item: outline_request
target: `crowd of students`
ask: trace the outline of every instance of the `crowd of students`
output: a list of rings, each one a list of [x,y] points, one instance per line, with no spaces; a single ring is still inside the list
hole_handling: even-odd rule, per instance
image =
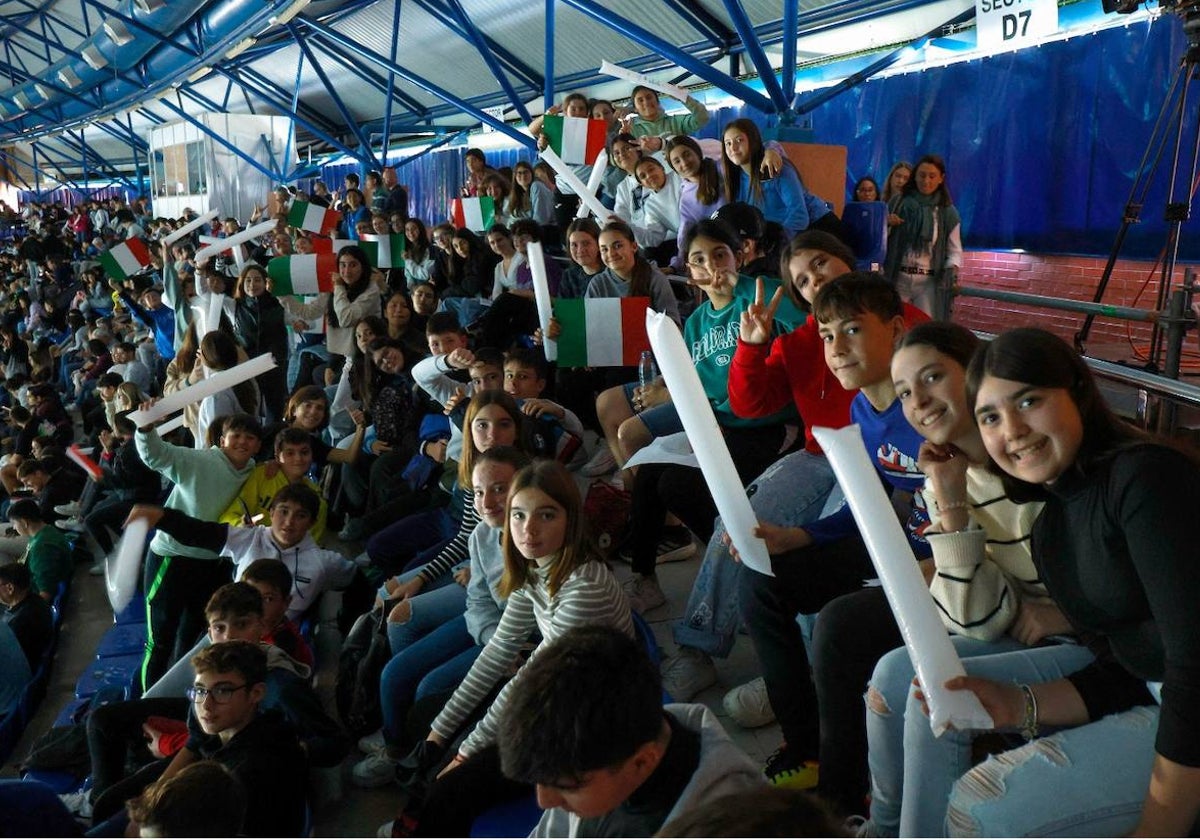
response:
[[[483,233],[413,218],[394,169],[309,194],[283,188],[270,201],[277,228],[262,238],[197,261],[194,237],[157,245],[181,221],[150,219],[147,207],[25,208],[27,230],[0,259],[11,297],[0,335],[9,451],[0,470],[12,532],[0,545],[4,628],[32,667],[49,641],[49,606],[84,546],[103,558],[126,521],[152,529],[142,573],[149,633],[135,698],[94,709],[86,725],[92,784],[63,801],[99,831],[173,831],[184,816],[254,836],[296,834],[306,822],[307,768],[341,766],[356,742],[355,785],[401,785],[409,795],[388,834],[463,837],[489,808],[535,794],[542,836],[635,836],[785,829],[884,836],[1189,832],[1200,809],[1199,686],[1190,596],[1199,592],[1185,510],[1200,482],[1197,457],[1128,427],[1107,409],[1086,366],[1066,344],[1039,329],[1014,329],[988,344],[943,319],[962,246],[942,160],[932,155],[856,186],[856,200],[888,200],[891,234],[884,273],[860,272],[840,221],[750,120],[731,121],[717,151],[689,137],[709,116],[692,98],[684,115],[666,115],[654,90],[635,88],[630,115],[574,94],[552,111],[607,120],[611,166],[601,183],[612,217],[575,220],[578,198],[532,160],[501,173],[471,149],[461,195],[492,195],[500,223]],[[538,327],[528,243],[567,255],[547,273],[556,297],[640,297],[679,325],[771,556],[771,575],[741,565],[698,467],[654,462],[623,470],[636,451],[683,430],[666,383],[629,367],[567,368],[548,364],[540,346],[570,326]],[[907,652],[853,517],[812,429],[857,423],[968,674],[949,687],[976,693],[996,729],[933,735]],[[304,299],[273,294],[269,261],[333,247],[320,236],[288,226],[288,204],[306,201],[339,208],[350,245],[339,248],[331,291]],[[739,726],[778,721],[784,741],[761,769],[736,749],[710,709],[689,701],[718,680],[714,660],[728,656],[740,627],[749,633],[763,676],[726,694],[723,706]],[[650,659],[636,617],[665,603],[655,564],[690,555],[698,539],[705,555],[661,669]],[[337,721],[313,691],[311,635],[301,629],[328,589],[343,591]],[[167,435],[132,412],[265,353],[276,368],[190,404]],[[624,538],[599,551],[574,473],[608,477],[628,509]],[[132,277],[106,277],[88,252],[145,237],[154,264]],[[404,267],[375,268],[366,248],[372,234],[404,233]],[[101,465],[101,479],[79,469],[71,445]],[[610,562],[629,562],[632,574],[619,583]],[[212,233],[233,236],[239,222],[222,220]],[[335,532],[349,555],[321,546]]]

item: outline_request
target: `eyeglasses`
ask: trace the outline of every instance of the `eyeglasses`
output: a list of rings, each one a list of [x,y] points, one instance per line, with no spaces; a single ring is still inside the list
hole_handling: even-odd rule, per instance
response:
[[[196,686],[189,687],[186,692],[187,699],[195,703],[203,703],[210,695],[217,704],[224,704],[229,702],[236,691],[248,688],[250,684],[245,684],[238,686],[218,686],[211,688]]]

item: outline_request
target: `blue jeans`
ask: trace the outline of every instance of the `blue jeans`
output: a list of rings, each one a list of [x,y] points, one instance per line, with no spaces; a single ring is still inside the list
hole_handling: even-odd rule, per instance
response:
[[[738,583],[742,565],[733,561],[723,541],[726,531],[722,522],[718,519],[682,617],[673,625],[673,638],[678,645],[694,648],[723,659],[729,655],[735,640],[739,622],[738,605]],[[776,461],[746,488],[752,508],[759,520],[779,525],[797,527],[814,521],[842,504],[843,497],[825,457],[800,450]]]
[[[952,787],[972,767],[972,744],[978,732],[949,730],[940,737],[934,737],[928,719],[912,692],[912,681],[915,673],[906,649],[901,647],[880,658],[870,682],[878,697],[867,697],[868,757],[872,781],[871,819],[881,836],[940,836]],[[1059,679],[1088,665],[1095,658],[1086,647],[1068,644],[1028,647],[1008,636],[990,642],[954,635],[951,639],[968,673],[1005,682],[1039,683]]]
[[[1043,837],[1126,836],[1139,822],[1156,755],[1154,747],[1160,708],[1152,705],[1137,707],[1076,728],[1063,730],[989,759],[969,771],[952,788],[945,824],[947,836],[1039,836]]]
[[[447,577],[446,583],[425,589],[407,601],[411,607],[411,615],[408,621],[402,623],[387,621],[387,633],[391,650],[394,655],[426,636],[451,619],[462,616],[466,608],[466,588]],[[406,575],[399,578],[402,582],[412,577]]]
[[[426,696],[452,692],[466,675],[483,648],[475,643],[467,630],[465,618],[460,610],[459,614],[395,654],[383,670],[380,684],[384,739],[389,746],[399,747],[404,735],[405,717],[414,702]],[[456,584],[442,589],[463,589]]]
[[[452,517],[448,507],[437,507],[413,513],[381,529],[368,538],[365,547],[372,564],[388,572],[405,567],[409,560],[421,552],[453,538],[457,533],[460,523]]]

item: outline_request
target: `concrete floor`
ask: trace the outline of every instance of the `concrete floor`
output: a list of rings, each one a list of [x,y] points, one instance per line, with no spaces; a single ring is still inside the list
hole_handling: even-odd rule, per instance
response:
[[[93,657],[97,641],[111,624],[112,616],[102,578],[88,575],[86,564],[77,568],[64,617],[59,644],[45,699],[7,764],[0,768],[0,777],[18,776],[17,765],[36,739],[50,727],[61,708],[74,699],[74,686],[78,675]],[[365,791],[354,786],[349,778],[350,768],[362,756],[354,749],[339,771],[314,771],[314,835],[321,837],[373,836],[380,824],[394,817],[404,804],[402,791],[393,787]],[[759,763],[780,744],[781,737],[775,724],[755,730],[743,730],[726,717],[721,702],[725,691],[759,675],[757,661],[749,641],[743,636],[738,639],[731,657],[717,664],[721,684],[702,693],[696,701],[705,703],[717,714],[735,742]],[[698,545],[696,554],[689,560],[659,566],[658,575],[669,602],[646,615],[666,656],[675,650],[670,631],[671,623],[680,616],[699,566],[702,547]],[[331,710],[337,657],[341,639],[331,618],[321,623],[317,632],[318,690]],[[326,542],[351,558],[361,551],[360,544],[342,544],[334,534]],[[335,616],[341,597],[332,592],[322,609],[323,616]],[[614,571],[622,581],[630,575],[628,567],[616,563]]]

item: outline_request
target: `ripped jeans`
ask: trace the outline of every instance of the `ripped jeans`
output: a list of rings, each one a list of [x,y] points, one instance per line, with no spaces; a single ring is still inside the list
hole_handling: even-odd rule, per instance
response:
[[[1065,837],[1126,837],[1138,824],[1149,787],[1155,756],[1155,744],[1160,706],[1139,706],[1079,727],[1063,730],[989,759],[971,770],[953,786],[945,823],[946,836],[981,837],[1014,836]]]
[[[871,820],[879,836],[925,837],[942,835],[948,800],[957,780],[971,770],[972,744],[977,733],[950,730],[936,739],[918,700],[914,698],[911,684],[915,673],[906,649],[901,647],[883,656],[876,666],[867,695],[867,728],[872,789]],[[1086,647],[1066,644],[1030,648],[1007,636],[989,643],[959,635],[951,638],[968,674],[1006,682],[1038,683],[1054,680],[1082,669],[1094,659]]]

